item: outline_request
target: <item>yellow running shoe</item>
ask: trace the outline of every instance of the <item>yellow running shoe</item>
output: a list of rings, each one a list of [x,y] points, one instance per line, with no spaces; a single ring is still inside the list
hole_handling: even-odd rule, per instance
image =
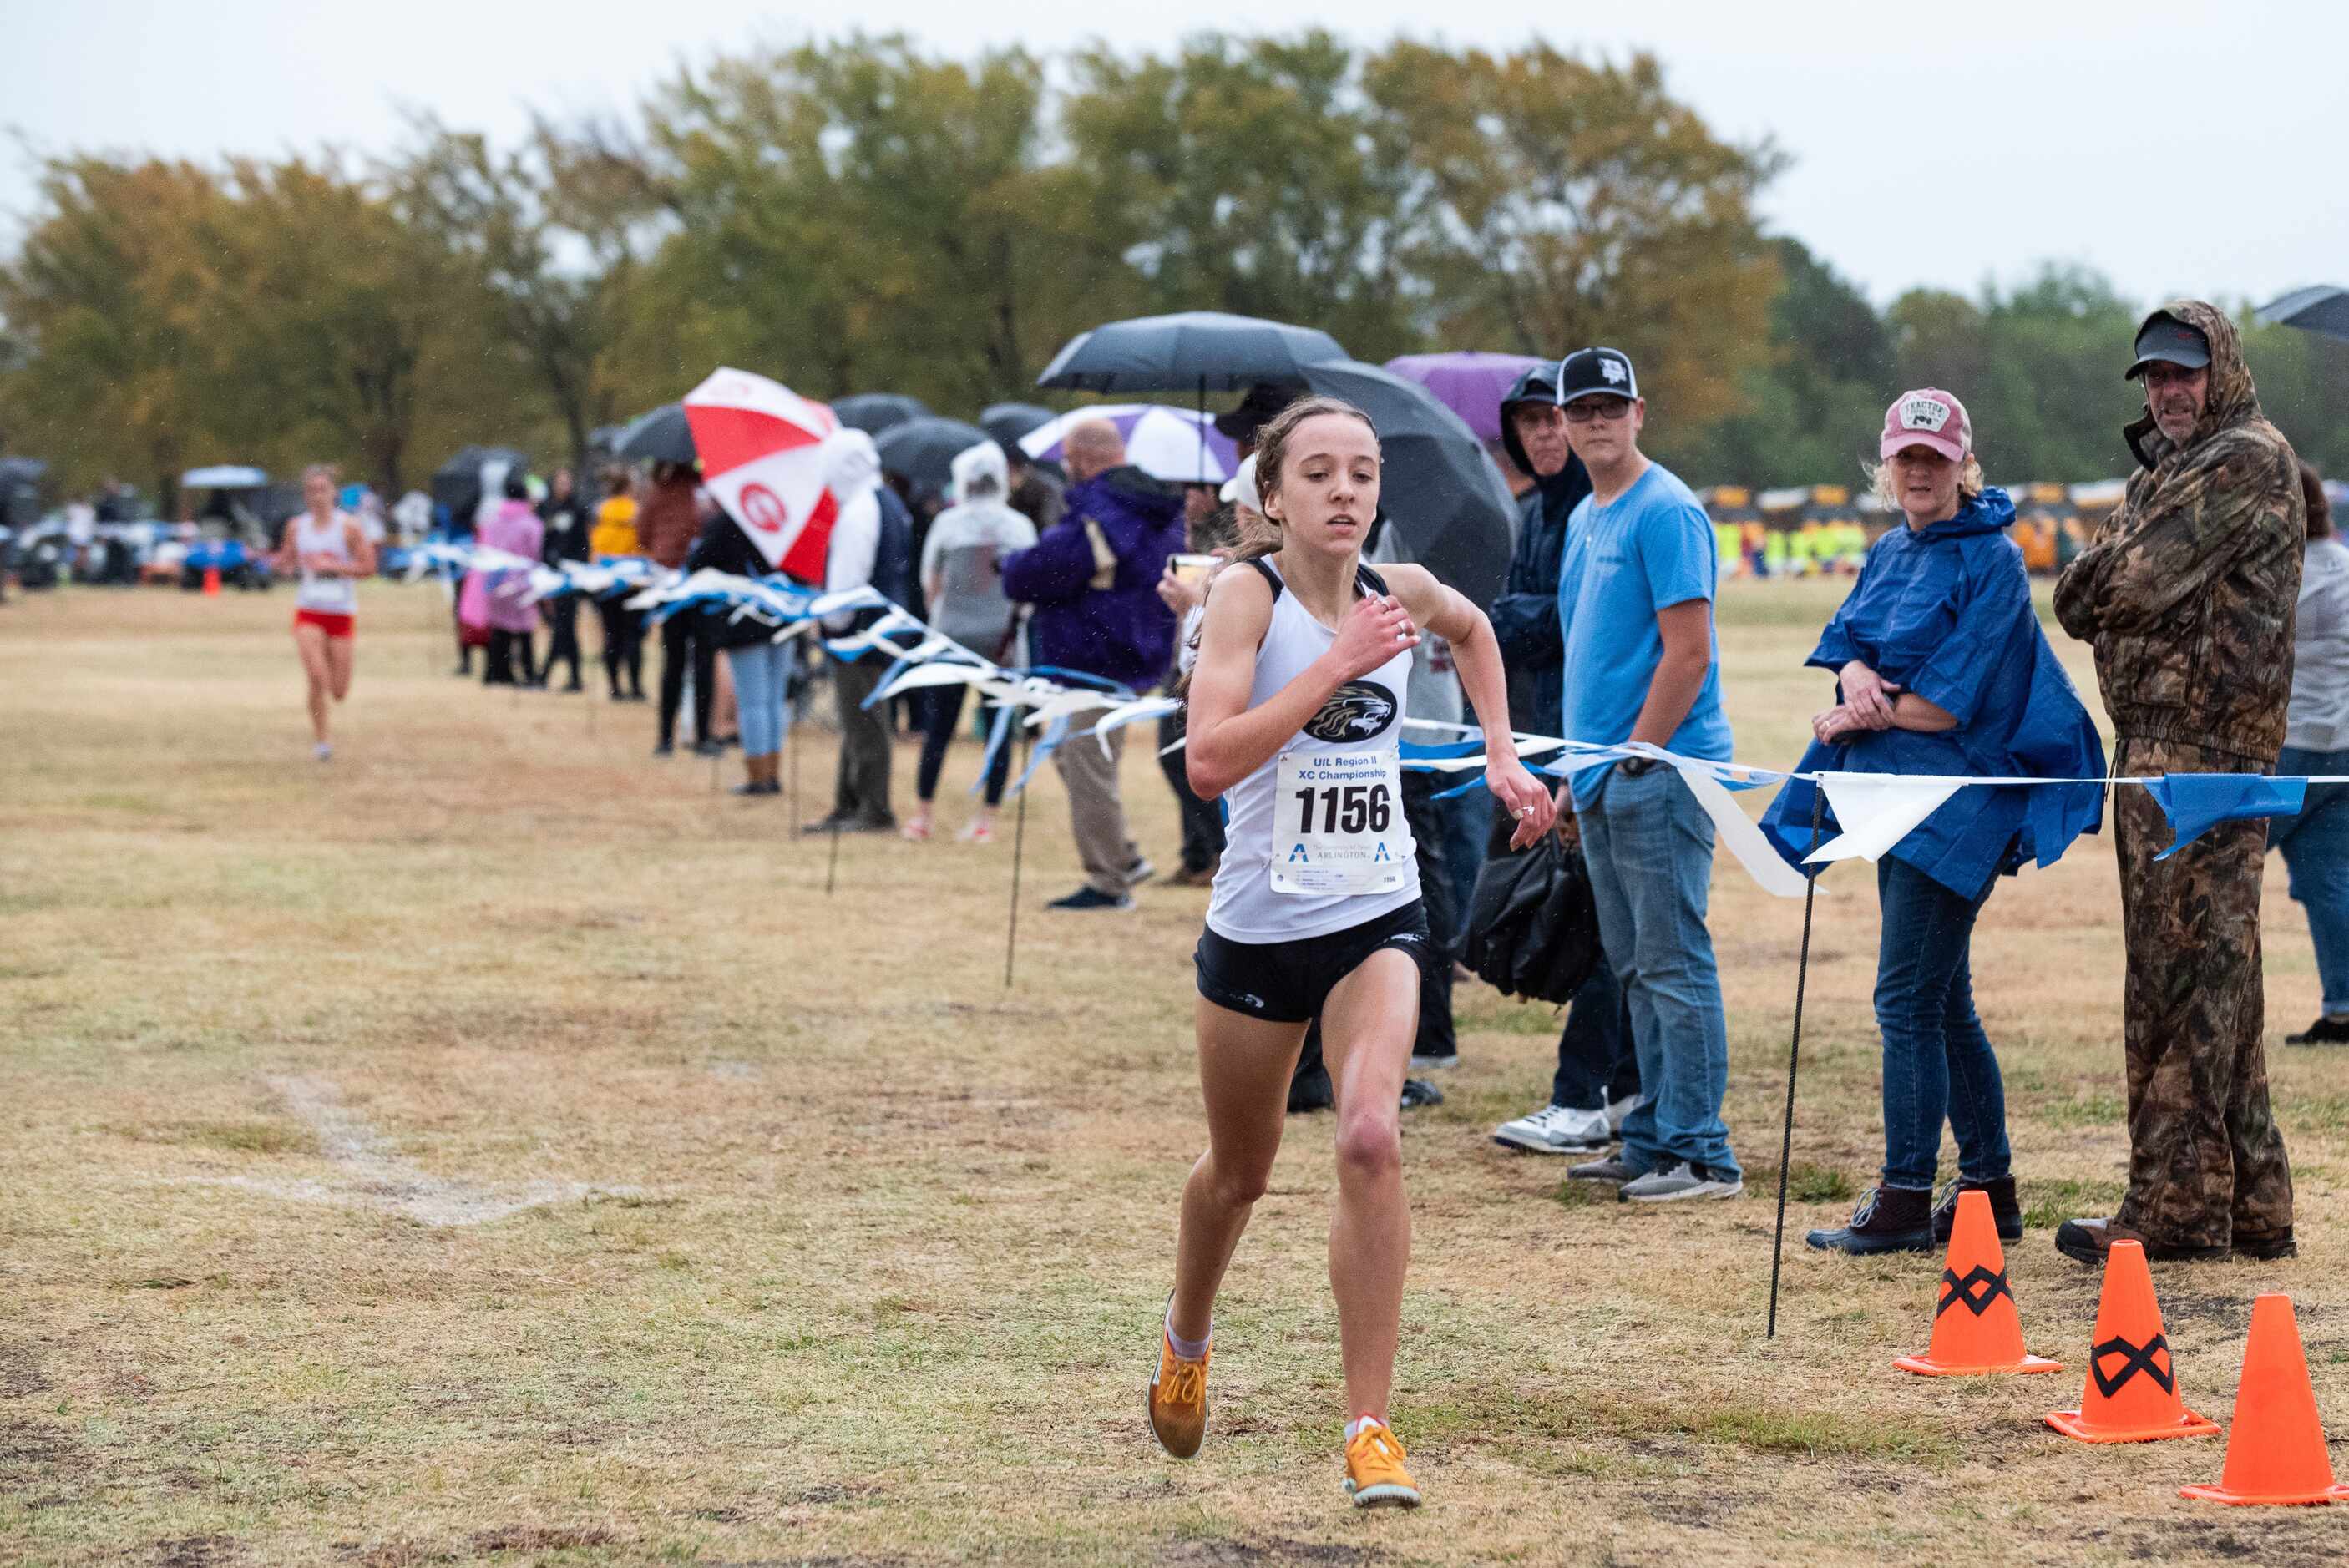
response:
[[[1180,1459],[1195,1457],[1202,1445],[1207,1420],[1206,1378],[1210,1354],[1193,1360],[1178,1357],[1162,1325],[1162,1355],[1144,1396],[1148,1418],[1156,1439],[1170,1456]]]
[[[1347,1480],[1344,1487],[1356,1508],[1386,1505],[1417,1508],[1423,1501],[1414,1480],[1404,1466],[1405,1451],[1401,1442],[1384,1424],[1365,1424],[1346,1446]]]

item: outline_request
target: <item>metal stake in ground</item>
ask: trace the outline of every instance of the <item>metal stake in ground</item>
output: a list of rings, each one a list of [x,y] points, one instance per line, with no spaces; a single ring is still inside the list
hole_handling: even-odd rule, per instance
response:
[[[1798,965],[1797,986],[1790,1046],[1788,1078],[1782,1142],[1766,1337],[1774,1339],[1778,1305],[1785,1212],[1787,1201],[1796,1075],[1817,868],[1806,862],[1805,869],[1806,889]],[[1815,779],[1808,852],[1815,852],[1818,843],[1825,789]]]
[[[828,861],[827,878],[824,891],[828,896],[833,893],[835,888],[840,831],[839,822],[836,815],[828,818],[828,830],[831,841]]]
[[[1024,851],[1024,833],[1027,797],[1026,769],[1032,738],[1022,725],[1021,764],[1022,783],[1015,808],[1015,842],[1012,870],[1009,913],[1007,929],[1007,947],[1005,982],[1007,990],[1012,986],[1021,865]],[[1014,708],[1015,721],[1019,711]]]

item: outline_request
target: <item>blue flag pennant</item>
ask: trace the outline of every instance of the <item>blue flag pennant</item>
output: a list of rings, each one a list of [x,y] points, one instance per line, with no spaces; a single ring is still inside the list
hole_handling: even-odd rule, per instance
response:
[[[1407,740],[1399,742],[1399,755],[1405,763],[1417,760],[1449,759],[1481,755],[1485,748],[1481,737],[1445,743],[1419,743]]]
[[[2226,821],[2299,813],[2304,801],[2307,780],[2302,778],[2281,779],[2254,774],[2171,775],[2147,781],[2145,786],[2167,816],[2176,835],[2175,842],[2155,858],[2166,861],[2216,824]]]

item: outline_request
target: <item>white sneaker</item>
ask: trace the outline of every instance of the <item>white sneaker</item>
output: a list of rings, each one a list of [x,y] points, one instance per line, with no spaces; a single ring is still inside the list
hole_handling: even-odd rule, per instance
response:
[[[1642,1102],[1644,1096],[1636,1092],[1620,1099],[1608,1102],[1605,1111],[1610,1132],[1619,1138],[1622,1128],[1630,1114]]]
[[[331,744],[326,742],[318,742],[314,745],[314,758],[321,763],[332,759],[333,750]]]
[[[1501,1124],[1493,1134],[1495,1143],[1537,1153],[1560,1155],[1591,1153],[1605,1150],[1610,1137],[1606,1111],[1549,1105],[1524,1117]]]
[[[1619,1201],[1634,1202],[1663,1202],[1702,1198],[1732,1199],[1743,1195],[1742,1175],[1733,1173],[1725,1176],[1710,1168],[1682,1161],[1656,1170],[1625,1183],[1619,1191]]]

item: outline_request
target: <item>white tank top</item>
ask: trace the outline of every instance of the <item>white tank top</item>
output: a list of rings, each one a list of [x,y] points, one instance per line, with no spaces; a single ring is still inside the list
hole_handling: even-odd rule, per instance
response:
[[[1226,791],[1226,845],[1213,888],[1206,923],[1218,936],[1245,944],[1293,941],[1350,929],[1404,907],[1421,896],[1414,844],[1400,799],[1399,748],[1413,655],[1405,649],[1368,676],[1342,686],[1278,755]],[[1260,707],[1327,652],[1336,636],[1286,590],[1268,559],[1249,562],[1275,589],[1271,619],[1257,653],[1247,707]],[[1357,582],[1361,592],[1383,593],[1383,581],[1365,568]]]
[[[306,509],[294,519],[297,556],[325,553],[347,565],[354,563],[344,529],[353,521],[343,511],[334,511],[324,524],[318,524]],[[356,606],[356,582],[355,578],[318,576],[305,567],[302,572],[296,603],[299,608],[336,614],[352,614]]]

